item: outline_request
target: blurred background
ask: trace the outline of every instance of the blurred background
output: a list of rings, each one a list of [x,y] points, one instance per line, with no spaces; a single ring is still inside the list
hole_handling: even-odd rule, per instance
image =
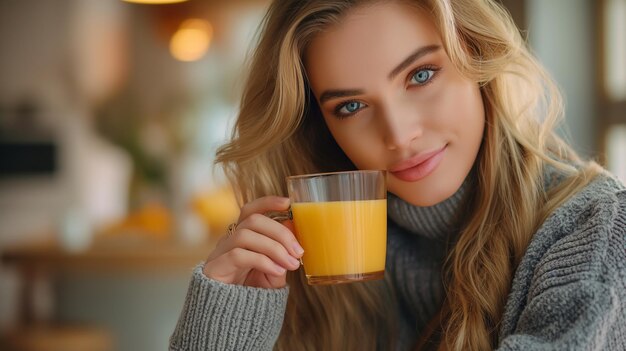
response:
[[[205,258],[228,223],[239,214],[235,200],[220,171],[212,166],[215,149],[227,139],[236,114],[246,56],[269,1],[265,0],[136,0],[0,0],[0,257],[0,349],[45,350],[165,350],[183,304],[191,269]],[[596,159],[626,182],[626,0],[503,0],[534,51],[562,87],[566,100],[566,122],[560,131],[582,155]]]

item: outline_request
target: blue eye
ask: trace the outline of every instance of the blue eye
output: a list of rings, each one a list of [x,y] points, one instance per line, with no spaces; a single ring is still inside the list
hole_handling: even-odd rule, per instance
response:
[[[353,102],[348,102],[340,106],[337,110],[338,113],[342,115],[348,115],[353,113],[357,111],[363,107],[362,103],[355,101],[351,101]]]
[[[418,83],[416,84],[422,85],[428,82],[434,76],[435,72],[435,70],[429,69],[421,69],[417,71],[416,71],[411,78],[411,82]]]

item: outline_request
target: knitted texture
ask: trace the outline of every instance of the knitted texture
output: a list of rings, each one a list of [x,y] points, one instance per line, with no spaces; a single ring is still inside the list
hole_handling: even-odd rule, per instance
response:
[[[467,179],[458,190],[449,198],[435,205],[427,207],[421,207],[412,205],[404,201],[395,195],[390,193],[388,197],[388,215],[391,220],[410,232],[431,239],[445,241],[449,236],[457,233],[458,231],[456,220],[456,215],[468,191],[470,184]]]
[[[500,350],[551,349],[549,350],[626,350],[626,189],[615,180],[606,176],[601,176],[551,215],[534,236],[515,274],[500,328]]]
[[[626,192],[623,185],[609,176],[601,175],[552,214],[535,234],[514,276],[499,331],[499,350],[626,350]],[[289,288],[273,290],[228,285],[214,281],[204,276],[199,266],[194,271],[185,304],[177,326],[170,340],[170,350],[271,350],[281,329]],[[411,223],[427,223],[407,219],[402,226],[389,223],[387,274],[400,303],[398,346],[400,350],[410,349],[424,324],[437,309],[442,299],[440,274],[442,260],[445,254],[442,241],[413,233]],[[448,210],[439,212],[442,223],[431,227],[443,228],[452,224]]]
[[[202,271],[203,265],[199,265],[194,269],[184,306],[175,330],[170,339],[170,350],[271,350],[279,334],[284,316],[288,294],[288,287],[273,290],[226,284],[207,278]]]

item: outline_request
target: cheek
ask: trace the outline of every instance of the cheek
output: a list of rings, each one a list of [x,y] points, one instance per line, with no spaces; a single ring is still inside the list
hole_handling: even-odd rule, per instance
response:
[[[451,144],[455,153],[452,153],[456,170],[459,172],[460,178],[465,178],[475,163],[482,142],[485,122],[485,116],[483,103],[479,88],[473,84],[464,88],[461,93],[456,97],[457,104],[450,107],[450,128],[453,135]]]
[[[467,135],[471,140],[470,142],[474,144],[482,140],[485,121],[485,112],[482,98],[479,87],[472,84],[467,88],[468,90],[465,100],[463,104],[465,106],[464,110],[466,111],[463,115],[467,121],[463,123],[466,124],[468,129]]]
[[[440,95],[440,99],[436,105],[439,109],[437,115],[441,117],[436,120],[440,127],[444,127],[454,133],[457,138],[464,140],[482,138],[482,131],[485,119],[484,110],[481,94],[478,86],[472,82],[468,81],[463,81],[457,83],[443,94]]]

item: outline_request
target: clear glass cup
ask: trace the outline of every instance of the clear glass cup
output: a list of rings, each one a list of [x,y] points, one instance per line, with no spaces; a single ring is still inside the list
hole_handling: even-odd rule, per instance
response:
[[[387,207],[386,172],[375,170],[354,171],[303,175],[287,177],[287,184],[291,205],[290,214],[293,218],[297,237],[305,252],[301,259],[309,285],[333,284],[380,279],[384,277],[386,253],[387,219]]]

